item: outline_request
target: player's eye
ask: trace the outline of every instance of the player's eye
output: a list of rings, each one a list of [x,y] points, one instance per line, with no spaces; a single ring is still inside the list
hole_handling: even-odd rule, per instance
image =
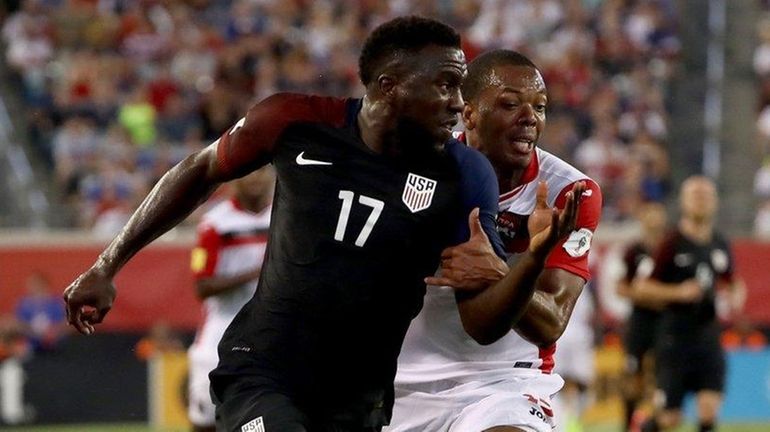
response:
[[[546,109],[546,105],[544,104],[539,104],[535,105],[535,110],[539,113],[545,113]]]

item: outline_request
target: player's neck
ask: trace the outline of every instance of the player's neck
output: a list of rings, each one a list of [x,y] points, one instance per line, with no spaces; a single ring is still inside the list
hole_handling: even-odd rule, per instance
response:
[[[502,194],[509,192],[519,187],[522,183],[521,181],[525,170],[523,169],[512,169],[509,167],[501,167],[493,165],[498,180],[500,192]]]
[[[706,243],[712,240],[713,232],[713,221],[710,219],[704,219],[687,217],[683,217],[679,223],[679,228],[682,233],[683,234],[690,239],[698,243]]]
[[[392,140],[392,131],[395,127],[390,106],[383,101],[375,101],[366,94],[362,101],[361,109],[357,116],[357,120],[361,138],[365,145],[374,153],[381,154],[385,152],[387,147],[391,147],[388,142]]]

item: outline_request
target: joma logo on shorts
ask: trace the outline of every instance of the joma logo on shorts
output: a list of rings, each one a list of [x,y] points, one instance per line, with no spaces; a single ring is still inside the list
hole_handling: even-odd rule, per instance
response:
[[[546,418],[544,414],[540,411],[533,407],[531,407],[529,414],[532,415],[536,416],[536,417],[545,422],[546,422]]]

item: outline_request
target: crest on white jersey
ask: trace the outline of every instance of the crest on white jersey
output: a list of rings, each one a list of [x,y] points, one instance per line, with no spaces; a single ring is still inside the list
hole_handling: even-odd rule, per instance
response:
[[[437,181],[411,173],[409,173],[402,195],[402,201],[413,214],[430,207],[435,190],[437,185]]]
[[[576,231],[573,231],[563,245],[564,250],[572,257],[580,257],[586,254],[590,249],[593,232],[586,228],[582,228]]]

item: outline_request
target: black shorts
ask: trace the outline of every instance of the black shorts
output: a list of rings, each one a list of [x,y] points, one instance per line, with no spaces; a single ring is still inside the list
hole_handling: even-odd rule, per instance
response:
[[[690,392],[697,392],[703,390],[710,390],[722,393],[724,388],[726,368],[726,364],[724,351],[718,346],[713,345],[699,347],[695,346],[679,349],[662,350],[657,353],[656,362],[656,370],[657,386],[664,396],[663,407],[667,409],[677,409],[681,408],[685,395]]]
[[[344,411],[334,413],[326,409],[314,410],[302,407],[295,400],[271,384],[240,378],[228,380],[218,376],[216,382],[212,381],[211,397],[216,406],[216,428],[218,432],[265,432],[270,431],[293,432],[379,432],[383,426],[360,426],[364,424],[387,424],[390,412],[381,406],[363,414],[356,410],[348,412]]]
[[[643,359],[646,353],[651,352],[655,346],[657,327],[657,313],[651,312],[634,310],[626,325],[626,330],[623,337],[623,343],[626,356],[626,372],[633,374],[640,372]]]

